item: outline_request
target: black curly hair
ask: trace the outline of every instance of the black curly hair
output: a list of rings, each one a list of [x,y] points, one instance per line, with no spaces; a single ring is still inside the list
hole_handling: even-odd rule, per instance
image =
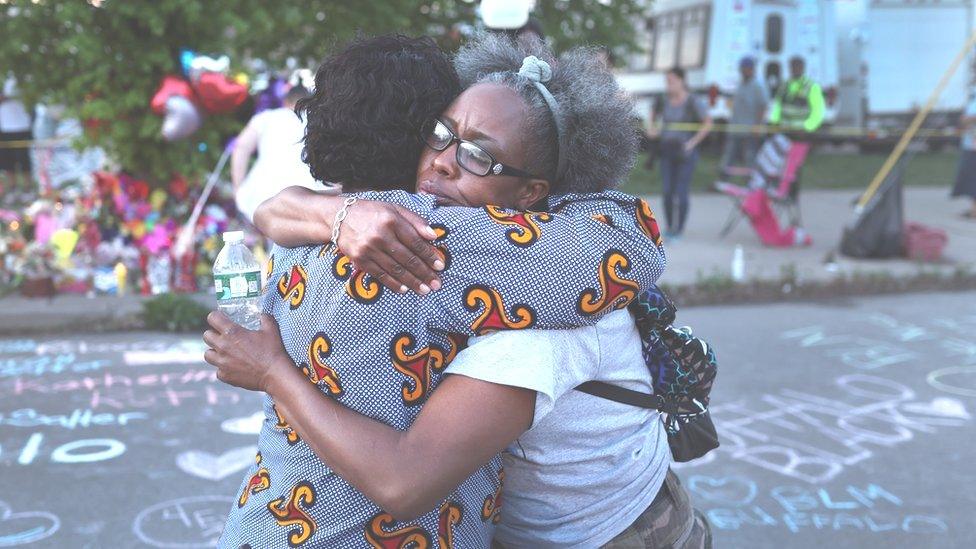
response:
[[[422,143],[418,135],[424,122],[443,111],[460,94],[460,84],[452,63],[431,38],[425,37],[415,38],[397,34],[357,38],[323,62],[316,73],[314,94],[297,102],[295,112],[307,119],[302,160],[309,165],[311,173],[317,180],[342,183],[347,191],[400,189],[413,192]]]

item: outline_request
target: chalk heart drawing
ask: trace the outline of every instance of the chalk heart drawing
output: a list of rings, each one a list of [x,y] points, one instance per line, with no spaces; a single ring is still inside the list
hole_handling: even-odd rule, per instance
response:
[[[44,539],[54,534],[60,527],[60,521],[58,517],[50,513],[41,511],[14,512],[6,502],[0,501],[0,547],[9,547],[28,544]]]
[[[902,406],[903,410],[922,415],[940,416],[949,418],[972,419],[962,402],[954,398],[938,397],[929,402],[923,402],[909,403]]]
[[[233,434],[252,435],[260,433],[265,417],[265,413],[259,411],[250,416],[227,419],[221,423],[221,429],[225,432]]]
[[[717,478],[699,475],[693,475],[688,480],[689,489],[700,496],[713,502],[735,506],[748,504],[755,498],[757,491],[755,483],[747,479],[733,476]]]
[[[203,451],[195,450],[186,451],[178,455],[176,459],[177,466],[186,473],[202,478],[215,481],[219,481],[228,476],[245,469],[254,463],[254,457],[257,451],[257,446],[247,446],[233,449],[218,456]]]

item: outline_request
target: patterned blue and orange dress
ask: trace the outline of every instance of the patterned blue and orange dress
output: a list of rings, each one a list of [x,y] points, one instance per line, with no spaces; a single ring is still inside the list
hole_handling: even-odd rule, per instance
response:
[[[313,384],[345,406],[403,431],[409,428],[447,366],[470,337],[502,329],[566,329],[595,323],[602,315],[624,307],[661,275],[666,261],[654,217],[644,201],[615,192],[550,198],[549,212],[512,212],[489,206],[482,208],[436,207],[432,197],[390,192],[360,194],[360,198],[397,203],[428,219],[440,236],[435,242],[446,263],[442,289],[427,296],[392,293],[355,267],[331,245],[287,249],[276,247],[270,257],[265,309],[278,320],[286,351]],[[396,521],[338,475],[300,438],[266,395],[264,424],[259,439],[259,451],[239,490],[220,541],[219,547],[265,549],[292,547],[375,547],[379,548],[488,547],[498,517],[503,473],[497,456],[467,479],[436,508],[409,523]],[[402,475],[418,475],[418,464],[403,462]]]

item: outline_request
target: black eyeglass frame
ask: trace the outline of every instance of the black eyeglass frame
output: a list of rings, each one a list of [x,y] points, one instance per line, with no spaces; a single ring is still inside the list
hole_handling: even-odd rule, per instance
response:
[[[498,162],[492,154],[479,145],[470,141],[460,139],[449,126],[438,118],[432,118],[421,130],[421,140],[426,146],[436,151],[444,151],[457,143],[455,159],[459,167],[470,173],[479,177],[498,176],[509,176],[543,180],[547,179],[499,162]],[[460,155],[461,145],[467,145],[476,149],[488,157],[491,163],[486,173],[479,173],[464,165]],[[451,139],[443,148],[438,148],[429,143],[427,128],[434,129],[431,123],[439,124],[449,133]]]

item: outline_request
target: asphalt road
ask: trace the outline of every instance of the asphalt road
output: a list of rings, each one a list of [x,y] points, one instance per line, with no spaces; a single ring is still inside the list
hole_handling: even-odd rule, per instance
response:
[[[680,465],[677,470],[694,500],[711,520],[716,547],[968,547],[976,522],[973,461],[976,446],[976,292],[886,297],[819,305],[795,304],[687,309],[678,316],[713,344],[721,361],[711,409],[722,440],[722,447],[700,463]],[[127,333],[100,336],[0,339],[0,546],[96,548],[213,546],[240,483],[243,469],[254,459],[256,433],[261,421],[259,395],[222,386],[200,359],[204,345],[196,338],[147,333]]]
[[[725,308],[700,308],[679,312],[679,319],[713,342],[721,366],[712,397],[712,412],[723,446],[697,463],[679,465],[677,470],[697,505],[710,518],[716,547],[867,548],[972,547],[972,533],[976,526],[975,462],[976,450],[976,292],[884,297],[822,304],[788,304]]]

